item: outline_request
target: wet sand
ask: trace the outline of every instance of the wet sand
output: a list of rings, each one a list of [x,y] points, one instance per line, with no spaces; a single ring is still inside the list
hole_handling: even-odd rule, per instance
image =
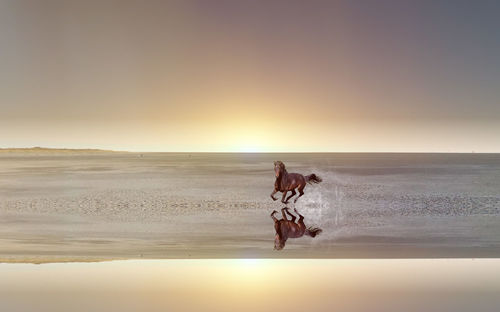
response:
[[[500,257],[500,154],[263,154],[87,153],[19,153],[0,153],[0,260],[6,262],[90,261],[120,259],[211,258],[395,258]],[[306,174],[315,173],[321,176],[324,182],[306,187],[304,196],[294,205],[305,217],[306,225],[322,227],[323,233],[316,238],[305,237],[288,241],[285,249],[279,252],[273,250],[274,231],[270,211],[284,207],[279,201],[273,202],[269,196],[274,184],[273,160],[283,160],[289,171]]]
[[[98,263],[60,263],[39,265],[27,264],[0,264],[0,311],[37,311],[41,312],[78,311],[263,311],[433,311],[439,312],[476,311],[498,311],[500,286],[500,259],[427,259],[353,260],[349,259],[325,260],[258,259],[254,260],[235,259],[205,260],[147,260],[118,261]]]

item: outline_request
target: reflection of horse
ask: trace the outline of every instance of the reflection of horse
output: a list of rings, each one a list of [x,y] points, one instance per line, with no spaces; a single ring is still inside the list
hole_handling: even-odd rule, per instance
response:
[[[279,161],[274,161],[274,168],[276,177],[274,190],[271,194],[271,198],[274,200],[278,200],[274,196],[275,193],[279,192],[279,191],[283,193],[282,198],[282,202],[286,204],[288,203],[288,200],[296,194],[295,188],[298,188],[299,196],[293,201],[296,202],[304,193],[304,189],[307,182],[312,183],[310,182],[318,183],[323,180],[315,174],[311,174],[307,176],[303,176],[302,174],[294,173],[288,173],[283,162]],[[288,191],[292,192],[290,196],[285,200],[286,195]]]
[[[276,232],[274,249],[279,250],[283,249],[288,238],[298,238],[303,236],[304,234],[309,236],[314,237],[322,232],[322,230],[318,228],[309,227],[308,229],[303,222],[304,217],[298,213],[297,209],[294,209],[295,213],[300,217],[297,223],[295,223],[296,217],[289,212],[289,208],[286,207],[282,209],[281,208],[283,219],[279,220],[273,215],[277,213],[276,209],[271,213],[271,217],[274,221],[274,225]],[[290,220],[287,219],[285,212],[293,219]]]

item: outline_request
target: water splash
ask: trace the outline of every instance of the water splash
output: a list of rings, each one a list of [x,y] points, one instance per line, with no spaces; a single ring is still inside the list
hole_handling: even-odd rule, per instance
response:
[[[305,195],[299,199],[295,206],[306,218],[307,224],[316,225],[322,227],[332,227],[337,228],[341,225],[344,218],[343,205],[344,192],[342,188],[344,183],[336,173],[330,172],[322,172],[317,169],[311,172],[319,172],[319,174],[323,179],[322,183],[315,185],[308,185],[305,191]]]

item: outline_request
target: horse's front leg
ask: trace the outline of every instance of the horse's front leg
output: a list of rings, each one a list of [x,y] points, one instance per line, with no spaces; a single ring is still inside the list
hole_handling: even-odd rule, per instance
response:
[[[286,191],[281,192],[283,193],[281,202],[285,204],[289,203],[285,200],[286,196],[286,195],[288,191],[284,190]]]
[[[276,209],[275,211],[274,209],[273,211],[270,215],[270,216],[276,224],[276,222],[279,222],[278,219],[273,215],[277,213]]]
[[[270,196],[271,196],[271,197],[274,201],[278,199],[274,197],[274,193],[275,194],[279,191],[276,189],[274,189]]]

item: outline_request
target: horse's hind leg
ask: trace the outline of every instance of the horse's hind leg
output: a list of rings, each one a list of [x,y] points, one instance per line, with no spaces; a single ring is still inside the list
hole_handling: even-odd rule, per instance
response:
[[[299,222],[302,222],[303,224],[304,216],[299,213],[296,208],[294,208],[294,212],[299,216]]]
[[[289,212],[290,209],[286,207],[284,208],[283,208],[287,214],[291,217],[291,221],[294,222],[295,222],[296,218],[296,216],[295,216]]]
[[[281,202],[285,204],[288,202],[286,201],[285,200],[285,196],[286,198],[287,191],[283,191],[282,199]]]
[[[298,197],[295,198],[294,203],[296,203],[299,198],[303,195],[304,195],[304,191],[303,191],[305,187],[305,183],[300,185],[299,185],[298,189],[299,193]]]
[[[287,217],[285,213],[285,212],[287,208],[286,207],[281,209],[283,220],[284,220],[288,221]]]
[[[297,223],[298,224],[301,231],[302,231],[302,235],[307,232],[307,229],[305,224],[304,223],[304,216],[299,213],[295,207],[294,209],[295,213],[299,216],[299,219]]]
[[[291,193],[292,191],[291,195],[288,196],[288,198],[286,198],[286,202],[287,202],[291,199],[289,198],[292,198],[296,193],[295,189],[292,189]]]

